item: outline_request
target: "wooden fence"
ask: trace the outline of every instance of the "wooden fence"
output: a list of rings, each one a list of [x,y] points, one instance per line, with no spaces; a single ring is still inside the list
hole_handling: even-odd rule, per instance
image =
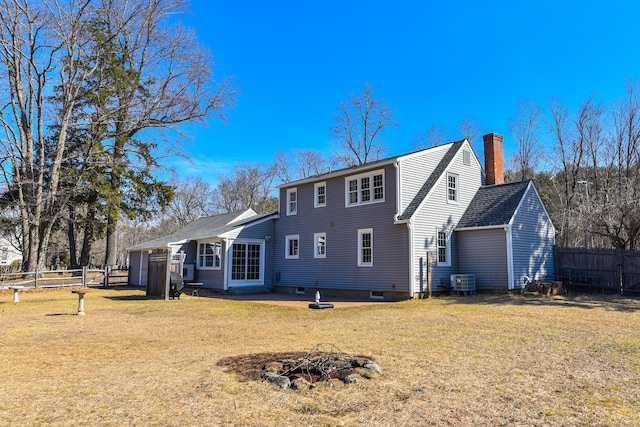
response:
[[[594,279],[590,284],[595,290],[618,292],[625,295],[640,295],[640,251],[629,251],[610,249],[564,248],[556,247],[555,254],[555,265],[556,275],[563,277],[582,277]]]
[[[4,287],[13,286],[36,287],[34,288],[77,286],[107,286],[124,285],[128,284],[127,270],[107,268],[103,269],[90,269],[86,266],[81,269],[67,270],[51,270],[31,272],[0,273],[0,288]]]

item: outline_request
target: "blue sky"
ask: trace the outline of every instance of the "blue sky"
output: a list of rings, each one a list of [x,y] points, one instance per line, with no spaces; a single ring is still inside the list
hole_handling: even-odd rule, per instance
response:
[[[331,154],[331,140],[328,131],[339,103],[348,100],[350,93],[360,93],[368,81],[376,98],[383,98],[395,112],[399,127],[386,130],[383,136],[390,156],[412,151],[415,136],[436,124],[443,124],[452,140],[458,137],[458,123],[467,116],[478,119],[484,131],[504,134],[507,153],[513,147],[507,119],[515,114],[518,100],[534,99],[544,107],[556,96],[572,111],[592,94],[605,103],[624,94],[625,80],[640,78],[640,47],[637,20],[640,15],[640,3],[629,1],[537,1],[533,2],[501,1],[331,1],[245,1],[191,0],[191,15],[183,21],[195,29],[201,42],[210,48],[216,61],[215,74],[233,76],[240,92],[236,108],[229,112],[226,126],[212,118],[206,126],[189,130],[193,137],[184,147],[195,163],[173,162],[183,176],[199,176],[215,185],[217,173],[228,173],[239,162],[270,162],[274,152],[295,149],[315,149]]]

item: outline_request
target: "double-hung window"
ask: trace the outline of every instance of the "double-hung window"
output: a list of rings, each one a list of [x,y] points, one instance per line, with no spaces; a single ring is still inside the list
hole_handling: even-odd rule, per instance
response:
[[[348,177],[345,180],[346,206],[350,206],[373,203],[384,201],[384,170],[375,171]]]
[[[299,235],[287,235],[285,242],[285,259],[299,259]]]
[[[291,189],[287,189],[287,205],[286,209],[287,215],[296,215],[297,213],[298,200],[297,195],[297,188],[289,188]]]
[[[459,189],[459,182],[458,175],[452,174],[447,174],[447,203],[458,203]]]
[[[326,258],[326,233],[314,233],[314,246],[315,244],[314,258]]]
[[[437,264],[440,266],[450,266],[450,255],[449,234],[446,230],[442,229],[436,229],[437,251]]]
[[[221,242],[216,242],[214,243],[200,243],[198,246],[198,269],[221,269]]]
[[[369,267],[373,266],[373,229],[369,228],[370,229],[362,229],[358,230],[358,267]]]
[[[322,183],[318,183],[314,184],[314,195],[315,193],[314,207],[322,207],[326,206],[326,182],[320,182]]]

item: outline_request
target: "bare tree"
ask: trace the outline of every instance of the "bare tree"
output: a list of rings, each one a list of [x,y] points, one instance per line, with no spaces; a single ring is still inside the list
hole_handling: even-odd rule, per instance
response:
[[[89,13],[89,1],[71,0],[63,6],[53,1],[32,2],[27,0],[1,0],[0,8],[0,63],[2,103],[0,109],[0,121],[4,134],[0,141],[2,152],[2,171],[9,188],[10,197],[20,210],[23,247],[23,264],[25,269],[32,271],[43,265],[51,231],[69,195],[59,194],[62,162],[65,155],[67,134],[71,122],[72,112],[82,93],[82,84],[96,69],[89,67],[78,68],[78,59],[87,54],[83,40],[83,21]],[[57,127],[57,136],[48,140],[47,133],[54,123]],[[52,95],[54,87],[58,87],[54,102]]]
[[[277,176],[281,182],[286,183],[298,179],[306,178],[312,176],[328,172],[331,168],[332,163],[329,158],[323,156],[321,152],[314,150],[302,150],[294,149],[290,152],[278,152],[274,157],[274,167],[277,172]]]
[[[220,213],[233,212],[245,209],[250,208],[259,213],[265,213],[272,212],[277,210],[277,199],[273,194],[273,185],[276,175],[276,171],[274,167],[270,167],[260,164],[239,164],[231,174],[227,175],[221,175],[217,178],[219,182],[214,192],[213,204],[216,211]]]
[[[461,139],[468,139],[478,157],[483,159],[484,148],[481,136],[484,134],[480,120],[478,118],[471,116],[465,116],[458,124]]]
[[[541,107],[532,100],[521,100],[518,104],[518,111],[513,117],[509,118],[509,125],[517,150],[514,156],[514,162],[516,166],[516,172],[519,176],[519,180],[531,179],[534,175],[543,155],[542,141],[543,111]]]
[[[395,112],[389,108],[383,100],[379,100],[373,97],[371,86],[367,83],[364,90],[361,94],[350,94],[349,102],[340,104],[337,108],[338,112],[334,115],[335,125],[329,129],[336,145],[335,156],[339,162],[347,166],[362,165],[380,159],[385,150],[380,134],[385,127],[399,126],[395,121]]]
[[[215,212],[212,204],[213,192],[213,187],[198,177],[191,177],[177,181],[175,185],[175,195],[167,208],[167,215],[173,224],[175,224],[175,229],[183,227],[201,217],[211,215]],[[175,230],[167,230],[167,234]]]
[[[442,124],[435,124],[430,127],[424,132],[417,134],[413,141],[413,145],[416,150],[420,150],[425,148],[432,147],[444,144],[448,142],[448,136],[446,130]]]

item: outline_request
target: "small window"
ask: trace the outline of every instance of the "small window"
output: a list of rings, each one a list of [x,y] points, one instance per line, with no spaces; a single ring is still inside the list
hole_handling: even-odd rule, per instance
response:
[[[297,213],[297,189],[295,188],[290,188],[292,189],[287,189],[287,215],[296,215]]]
[[[317,207],[322,207],[326,206],[326,185],[325,181],[320,183],[316,183],[314,186],[315,194],[315,201],[314,206]]]
[[[285,259],[299,259],[299,235],[292,235],[286,236],[285,253]]]
[[[304,295],[305,293],[305,288],[303,287],[296,287],[295,292],[295,294],[300,295]]]
[[[439,266],[446,266],[450,265],[449,242],[449,237],[448,233],[444,230],[438,229],[436,233],[437,243],[437,262]]]
[[[373,203],[380,202],[384,202],[384,171],[375,171],[352,177],[348,177],[345,181],[345,205],[350,206]]]
[[[450,203],[458,203],[458,175],[452,174],[447,174],[447,201]]]
[[[373,229],[362,229],[358,231],[358,266],[363,267],[368,267],[373,266],[373,239],[372,237],[373,233]]]
[[[381,300],[385,299],[384,298],[384,293],[381,291],[370,291],[370,299]]]
[[[220,257],[221,253],[221,242],[217,242],[213,243],[200,243],[198,246],[198,269],[221,269],[221,261]]]
[[[464,151],[463,149],[463,164],[467,166],[469,166],[471,162],[471,160],[470,151],[465,149]]]
[[[314,235],[315,249],[314,254],[314,258],[326,258],[326,233],[316,233]]]

